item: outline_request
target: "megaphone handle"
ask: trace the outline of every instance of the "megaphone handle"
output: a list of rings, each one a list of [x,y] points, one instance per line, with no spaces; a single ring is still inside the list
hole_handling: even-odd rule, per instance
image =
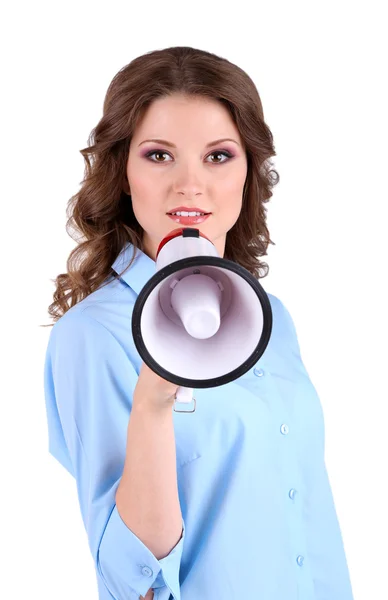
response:
[[[191,413],[196,411],[196,400],[193,396],[193,388],[179,387],[176,392],[175,398],[174,409],[175,412],[187,412]],[[183,403],[188,404],[192,402],[192,399],[194,402],[194,406],[193,410],[189,411],[185,410],[176,410],[176,403]]]
[[[175,398],[177,402],[187,403],[191,403],[193,398],[193,388],[182,387],[178,387],[177,391],[176,392]]]

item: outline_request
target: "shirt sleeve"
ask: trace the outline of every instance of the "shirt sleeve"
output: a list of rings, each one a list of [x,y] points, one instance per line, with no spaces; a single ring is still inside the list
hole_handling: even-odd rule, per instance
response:
[[[304,511],[306,522],[306,532],[310,567],[314,581],[315,596],[317,600],[353,600],[353,595],[342,535],[336,509],[325,460],[325,443],[323,414],[319,397],[304,364],[294,322],[287,308],[282,304],[283,312],[286,323],[285,329],[289,334],[289,342],[293,355],[297,358],[299,371],[304,377],[304,389],[310,402],[317,402],[317,409],[322,416],[322,435],[317,431],[317,437],[320,441],[314,446],[315,450],[314,454],[309,461],[310,467],[305,475],[306,491],[304,501]]]
[[[126,450],[127,430],[134,390],[138,375],[124,348],[106,327],[90,316],[85,311],[66,314],[54,324],[49,338],[44,367],[44,385],[48,427],[49,451],[75,479],[80,509],[95,567],[104,585],[115,600],[134,600],[145,595],[150,588],[160,588],[158,599],[167,600],[172,593],[174,600],[180,600],[179,572],[185,534],[185,524],[182,519],[182,537],[167,556],[159,560],[126,525],[120,516],[115,503],[115,496],[123,471]]]

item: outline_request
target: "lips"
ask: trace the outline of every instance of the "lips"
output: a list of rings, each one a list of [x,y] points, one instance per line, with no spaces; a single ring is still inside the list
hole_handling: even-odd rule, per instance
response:
[[[208,213],[204,215],[194,216],[188,217],[190,216],[181,216],[168,214],[169,217],[174,221],[183,225],[192,225],[201,223],[208,219],[211,215],[211,213]]]
[[[179,206],[181,207],[176,207],[170,210],[167,214],[170,214],[178,212],[183,212],[181,211],[188,212],[198,212],[208,214],[212,214],[199,207],[187,207]]]
[[[172,213],[183,212],[195,212],[202,213],[201,217],[203,214],[206,215],[212,214],[202,210],[194,210],[187,211],[174,210],[176,211],[172,211],[168,213],[166,213],[170,216],[174,214]],[[175,214],[174,216],[179,216]]]

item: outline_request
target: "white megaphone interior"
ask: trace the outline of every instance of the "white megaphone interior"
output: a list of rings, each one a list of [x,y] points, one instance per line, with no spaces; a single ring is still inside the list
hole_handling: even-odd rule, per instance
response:
[[[211,379],[222,376],[233,371],[239,367],[252,355],[258,344],[263,332],[263,313],[261,303],[251,284],[238,274],[226,268],[206,264],[193,266],[179,270],[160,282],[150,293],[143,307],[140,322],[141,333],[145,346],[152,357],[160,366],[174,375],[195,380]],[[189,335],[179,317],[171,305],[172,283],[194,274],[201,274],[212,278],[221,288],[220,325],[215,334],[205,339],[199,339]],[[161,250],[169,248],[164,254],[163,260],[157,261],[159,268],[183,258],[208,255],[219,256],[211,243],[203,238],[179,238],[171,239]],[[200,300],[194,295],[193,304],[199,304]],[[174,251],[172,242],[176,242]]]

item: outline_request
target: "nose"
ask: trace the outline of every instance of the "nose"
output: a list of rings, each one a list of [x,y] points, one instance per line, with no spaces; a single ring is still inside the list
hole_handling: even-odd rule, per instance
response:
[[[201,166],[185,164],[187,165],[181,165],[174,170],[173,175],[173,191],[177,194],[182,194],[188,198],[202,194],[204,192],[204,188],[206,184],[203,173],[199,173]]]

